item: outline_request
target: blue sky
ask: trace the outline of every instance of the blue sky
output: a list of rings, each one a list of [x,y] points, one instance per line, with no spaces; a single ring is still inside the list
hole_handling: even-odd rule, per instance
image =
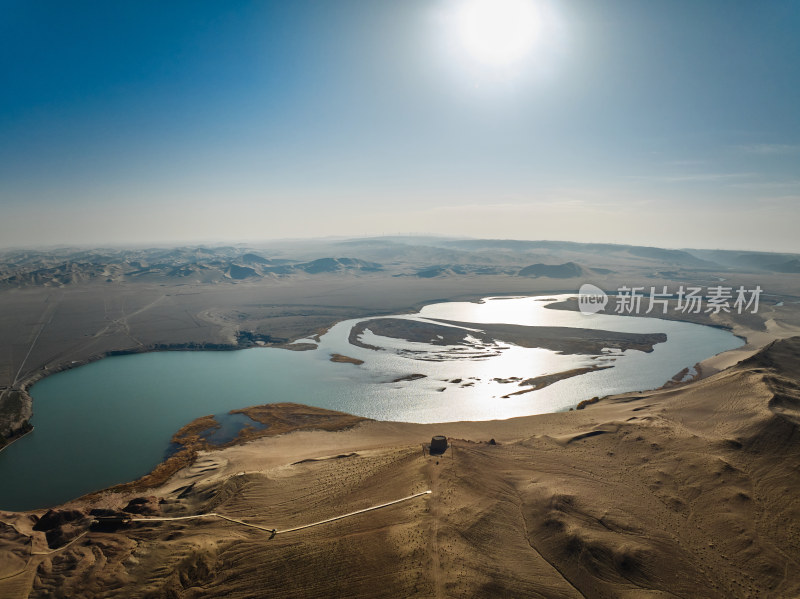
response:
[[[0,246],[257,240],[273,238],[409,233],[633,243],[671,247],[700,247],[800,251],[800,83],[800,3],[776,0],[767,3],[722,1],[518,0],[536,8],[536,36],[524,54],[508,65],[483,62],[458,32],[459,17],[472,0],[296,0],[281,2],[36,2],[4,0],[0,35]]]

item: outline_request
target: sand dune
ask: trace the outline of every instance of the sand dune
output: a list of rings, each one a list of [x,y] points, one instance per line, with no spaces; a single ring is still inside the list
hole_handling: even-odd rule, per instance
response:
[[[402,597],[526,596],[537,597],[791,597],[800,593],[800,368],[800,337],[777,342],[733,368],[685,386],[606,399],[581,411],[490,422],[423,425],[367,421],[337,432],[307,430],[260,439],[218,451],[206,452],[158,488],[136,494],[113,492],[60,507],[71,511],[49,530],[33,531],[37,514],[3,514],[0,532],[0,596],[167,597]],[[93,508],[175,516],[213,512],[268,528],[287,529],[428,490],[430,495],[305,530],[275,535],[219,519],[130,524],[115,530],[86,530],[83,518]],[[447,434],[452,447],[442,456],[423,455],[421,444],[435,434]]]

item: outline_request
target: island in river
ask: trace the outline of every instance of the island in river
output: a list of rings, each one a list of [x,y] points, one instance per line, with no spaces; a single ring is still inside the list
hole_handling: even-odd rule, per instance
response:
[[[542,348],[565,354],[579,354],[594,355],[601,354],[604,349],[625,350],[632,349],[649,353],[655,344],[666,342],[667,336],[662,333],[632,333],[568,327],[518,325],[514,324],[461,322],[436,319],[436,322],[394,318],[375,318],[360,322],[351,328],[349,335],[350,344],[369,349],[378,350],[382,348],[361,341],[361,337],[367,330],[379,336],[441,346],[448,346],[481,343],[488,347],[502,341],[527,348]]]

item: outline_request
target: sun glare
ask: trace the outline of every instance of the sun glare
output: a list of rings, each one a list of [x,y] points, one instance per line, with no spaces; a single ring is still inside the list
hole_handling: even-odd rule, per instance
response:
[[[507,66],[512,65],[526,58],[531,51],[540,33],[541,22],[533,0],[465,0],[458,7],[456,15],[456,34],[463,49],[473,60],[491,66]]]

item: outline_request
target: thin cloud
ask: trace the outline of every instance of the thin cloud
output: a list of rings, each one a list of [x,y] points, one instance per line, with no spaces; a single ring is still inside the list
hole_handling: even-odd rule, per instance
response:
[[[662,163],[664,166],[673,168],[690,167],[697,167],[707,165],[709,161],[703,160],[670,160]]]
[[[628,176],[628,179],[648,182],[671,183],[713,182],[718,182],[735,181],[756,176],[756,173],[695,173],[691,174],[667,175],[648,175],[640,176],[636,175]]]
[[[761,181],[743,182],[730,185],[730,187],[755,190],[769,190],[800,189],[800,180],[788,180],[786,181]]]
[[[739,151],[751,154],[766,155],[775,155],[790,154],[800,152],[800,145],[796,144],[774,144],[763,143],[759,144],[751,144],[735,146]]]

